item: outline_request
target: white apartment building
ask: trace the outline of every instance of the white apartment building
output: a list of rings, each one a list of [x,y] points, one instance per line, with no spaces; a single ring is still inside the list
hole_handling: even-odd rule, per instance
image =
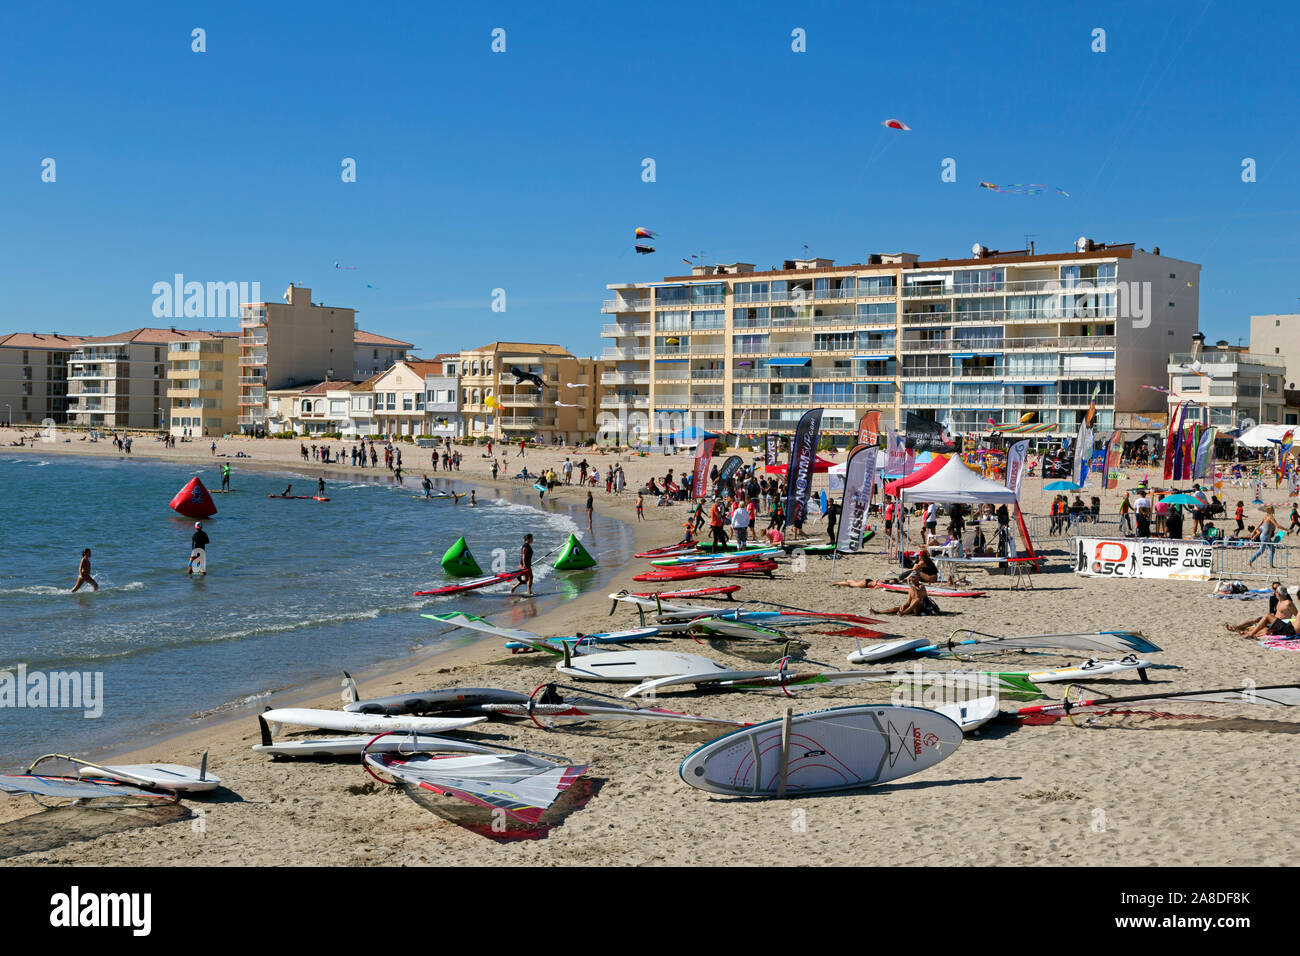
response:
[[[121,334],[87,339],[70,356],[68,364],[68,421],[77,426],[111,429],[163,429],[170,416],[171,400],[168,395],[169,346],[172,342],[209,340],[213,333],[191,330],[140,328]]]
[[[864,412],[878,409],[884,421],[900,422],[911,409],[966,433],[989,432],[988,422],[1018,421],[1028,411],[1053,427],[1043,438],[1071,436],[1095,392],[1099,430],[1134,427],[1132,415],[1164,411],[1164,395],[1141,387],[1166,381],[1169,353],[1189,346],[1198,326],[1199,265],[1122,244],[1101,244],[1080,238],[1073,252],[1039,254],[1032,250],[1001,252],[976,245],[967,259],[923,261],[909,253],[872,255],[866,263],[838,267],[829,259],[787,260],[782,268],[759,272],[749,262],[694,267],[690,276],[668,276],[661,282],[611,284],[616,296],[601,307],[617,320],[602,327],[602,335],[614,341],[603,353],[602,411],[647,405],[645,420],[656,439],[689,423],[731,433],[790,432],[808,407],[824,407],[823,431],[849,435]]]
[[[1257,424],[1286,424],[1285,361],[1274,356],[1255,354],[1243,348],[1219,344],[1188,352],[1171,353],[1167,368],[1169,393],[1167,401],[1170,410],[1183,401],[1192,402],[1201,409],[1196,418],[1222,430],[1235,429],[1247,421]]]

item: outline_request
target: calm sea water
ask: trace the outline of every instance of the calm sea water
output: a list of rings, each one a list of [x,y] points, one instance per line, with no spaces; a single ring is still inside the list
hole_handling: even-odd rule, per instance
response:
[[[276,691],[366,668],[423,648],[471,641],[420,617],[419,613],[458,609],[489,616],[510,608],[512,622],[526,627],[527,618],[600,582],[607,572],[538,573],[533,600],[483,591],[435,599],[413,598],[412,592],[446,583],[437,559],[461,533],[486,571],[498,547],[514,567],[523,533],[532,531],[539,557],[576,531],[607,569],[629,558],[633,545],[629,526],[597,516],[594,533],[580,529],[569,510],[535,507],[525,489],[478,505],[415,501],[419,476],[400,488],[387,479],[328,481],[329,502],[267,499],[293,480],[296,493],[315,494],[315,471],[248,471],[233,462],[232,494],[216,496],[219,515],[203,523],[210,537],[206,577],[185,575],[193,522],[170,511],[168,501],[196,473],[210,489],[220,487],[219,464],[203,468],[147,460],[0,456],[0,679],[23,663],[30,672],[75,671],[103,674],[103,716],[88,720],[79,709],[0,708],[0,767],[11,768],[49,751],[80,753],[174,729],[199,716],[255,704]],[[82,548],[90,546],[99,592],[70,594]]]

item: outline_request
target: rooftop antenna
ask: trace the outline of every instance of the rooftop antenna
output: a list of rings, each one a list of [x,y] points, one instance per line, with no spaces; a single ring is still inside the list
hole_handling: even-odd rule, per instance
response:
[[[1035,245],[1033,240],[1036,239],[1037,234],[1025,234],[1024,237],[1025,248],[1029,251],[1030,255],[1035,255]]]

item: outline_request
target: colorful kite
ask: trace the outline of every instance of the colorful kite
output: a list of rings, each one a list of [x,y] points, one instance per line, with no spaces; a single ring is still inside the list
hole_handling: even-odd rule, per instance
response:
[[[1017,195],[1037,195],[1050,189],[1068,198],[1070,194],[1059,187],[1051,187],[1041,184],[1010,184],[1001,186],[988,182],[981,182],[979,186],[996,192]]]
[[[905,131],[909,131],[912,129],[900,120],[893,118],[882,121],[881,125],[888,128]]]
[[[583,407],[579,404],[574,404],[564,403],[558,400],[554,403],[557,407],[568,408],[576,408]]]
[[[647,238],[656,239],[658,238],[658,234],[642,227],[636,227],[635,234],[636,238]]]
[[[586,383],[566,383],[566,388],[583,388],[588,387]]]
[[[351,271],[355,271],[357,267],[347,267],[341,266],[337,260],[334,264],[334,268],[337,270]]]
[[[638,255],[646,255],[654,253],[656,249],[650,246],[641,244],[637,244],[633,246]]]
[[[535,384],[540,390],[544,390],[546,386],[544,381],[538,374],[527,372],[515,366],[510,366],[508,372],[516,378],[516,385],[526,381]]]

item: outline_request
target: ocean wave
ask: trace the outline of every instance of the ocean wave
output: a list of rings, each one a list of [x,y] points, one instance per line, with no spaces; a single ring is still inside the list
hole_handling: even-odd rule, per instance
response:
[[[356,621],[377,619],[383,614],[419,610],[425,606],[422,602],[409,601],[401,604],[347,613],[324,615],[287,621],[272,621],[204,637],[186,637],[178,640],[127,647],[108,652],[102,650],[76,656],[56,657],[26,662],[29,671],[62,669],[72,667],[80,669],[112,662],[118,663],[148,654],[167,654],[193,647],[204,647],[246,640],[270,634],[283,633]],[[14,669],[15,665],[0,665],[0,669]]]
[[[12,588],[0,588],[0,598],[11,595],[46,596],[67,596],[73,593],[70,588],[41,585],[30,585]],[[109,585],[101,582],[99,592],[125,591],[139,591],[145,588],[144,582],[136,581],[121,585]],[[83,588],[77,595],[87,595],[97,593],[93,589]]]
[[[280,689],[263,691],[247,695],[241,698],[220,704],[215,707],[198,711],[190,715],[188,719],[193,720],[200,720],[243,709],[259,701],[269,698]]]

